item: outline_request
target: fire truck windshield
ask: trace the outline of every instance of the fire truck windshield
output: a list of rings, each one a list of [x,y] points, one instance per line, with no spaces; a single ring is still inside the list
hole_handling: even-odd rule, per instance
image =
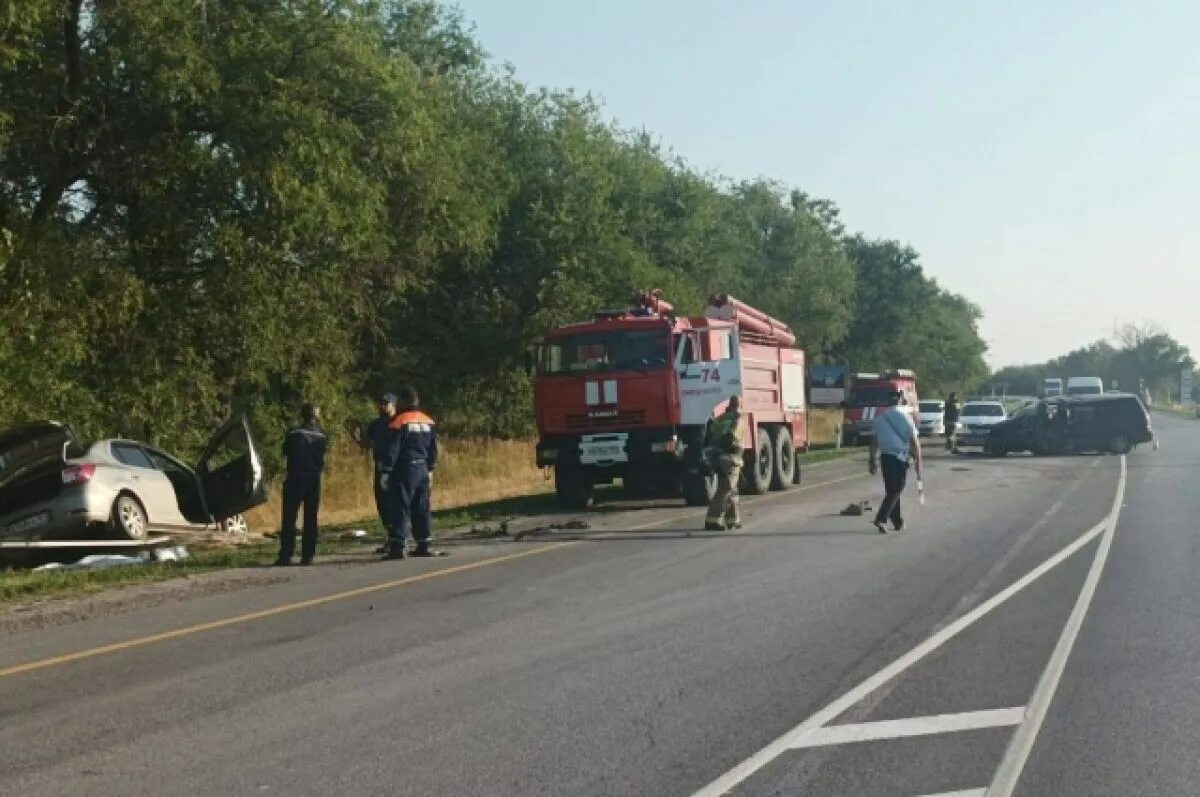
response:
[[[593,372],[646,371],[666,369],[670,361],[669,337],[665,330],[615,330],[600,332],[590,332],[547,341],[542,347],[540,361],[540,373],[547,376]]]
[[[853,388],[846,403],[848,407],[870,407],[887,406],[890,402],[890,397],[895,388],[891,386],[866,386]]]

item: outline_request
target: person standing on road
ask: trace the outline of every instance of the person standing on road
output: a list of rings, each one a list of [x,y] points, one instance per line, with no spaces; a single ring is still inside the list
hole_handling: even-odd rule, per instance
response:
[[[705,522],[705,530],[720,531],[741,528],[738,488],[739,480],[744,461],[742,427],[739,397],[735,396],[730,399],[724,413],[711,424],[704,444],[706,456],[711,463],[718,477],[717,488],[710,503]]]
[[[415,389],[407,388],[400,392],[401,410],[390,422],[391,440],[380,477],[380,485],[388,493],[389,535],[386,559],[405,559],[407,539],[410,526],[417,545],[414,556],[425,557],[434,555],[430,548],[431,526],[431,486],[438,459],[438,447],[435,421],[419,409],[419,399]]]
[[[905,527],[901,511],[901,495],[905,487],[910,461],[915,460],[917,476],[919,480],[923,469],[923,456],[916,429],[909,414],[900,409],[904,397],[901,391],[895,391],[890,395],[889,407],[877,415],[873,423],[874,432],[869,451],[869,472],[874,475],[881,470],[885,487],[885,497],[880,506],[873,524],[882,535],[887,533],[885,522],[890,520],[894,529],[899,532]]]
[[[379,416],[368,424],[364,432],[360,429],[355,431],[355,440],[362,449],[371,449],[374,465],[373,488],[377,513],[386,535],[391,527],[388,492],[382,485],[383,464],[386,460],[393,435],[389,425],[397,413],[398,398],[390,392],[382,395],[378,407]],[[386,542],[376,553],[385,553],[388,548]]]
[[[952,392],[946,399],[944,409],[944,432],[946,439],[946,449],[952,451],[955,447],[957,427],[960,416],[960,410],[956,394]]]
[[[282,498],[282,524],[279,555],[275,566],[287,566],[291,564],[295,545],[297,515],[302,506],[304,512],[301,565],[311,565],[315,556],[319,531],[318,518],[321,495],[321,482],[326,460],[328,437],[319,425],[320,415],[318,407],[307,402],[302,408],[300,415],[301,425],[288,430],[283,443],[283,453],[286,460],[286,473]]]

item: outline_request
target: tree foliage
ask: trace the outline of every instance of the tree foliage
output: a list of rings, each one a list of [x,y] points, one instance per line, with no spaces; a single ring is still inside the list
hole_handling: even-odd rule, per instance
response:
[[[1195,368],[1196,364],[1187,348],[1153,324],[1127,326],[1117,331],[1112,341],[1102,340],[1041,364],[1006,367],[993,375],[992,382],[1007,384],[1010,393],[1037,394],[1043,379],[1050,378],[1066,379],[1072,376],[1097,376],[1104,380],[1106,386],[1117,385],[1120,389],[1134,391],[1144,385],[1155,397],[1179,396],[1180,375],[1184,370]]]
[[[853,321],[846,336],[837,349],[838,356],[858,371],[875,371],[893,368],[908,368],[917,372],[921,389],[931,394],[948,390],[970,388],[987,376],[987,368],[982,356],[987,348],[977,333],[977,323],[981,316],[979,308],[963,297],[945,290],[925,274],[914,249],[894,242],[870,240],[860,235],[847,241],[847,251],[855,267],[856,287]]]
[[[708,292],[731,292],[791,324],[813,357],[848,357],[854,364],[916,366],[937,383],[970,379],[981,367],[976,308],[924,277],[910,248],[845,235],[835,205],[766,180],[732,183],[699,174],[646,136],[615,129],[587,95],[526,88],[505,71],[492,69],[465,19],[432,0],[201,0],[187,3],[85,0],[0,0],[0,374],[0,425],[38,417],[70,418],[85,434],[126,433],[192,452],[230,411],[248,411],[264,435],[277,434],[302,397],[320,401],[332,422],[362,409],[370,392],[413,381],[452,432],[519,435],[530,430],[530,385],[520,366],[525,347],[548,328],[627,301],[632,290],[660,286],[684,310],[699,311]],[[903,291],[903,303],[880,294],[881,287]]]

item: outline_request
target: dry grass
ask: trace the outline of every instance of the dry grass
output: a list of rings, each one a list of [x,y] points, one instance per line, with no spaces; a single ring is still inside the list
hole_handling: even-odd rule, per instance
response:
[[[440,512],[546,492],[553,487],[548,475],[534,466],[534,440],[451,440],[443,442],[433,497],[435,510]],[[321,523],[332,525],[357,522],[375,517],[371,454],[344,443],[331,452],[323,486]],[[832,444],[843,412],[835,407],[809,410],[810,443],[815,446]],[[249,513],[250,527],[260,532],[279,529],[281,501],[277,487],[265,505]]]
[[[547,491],[552,485],[543,472],[534,466],[534,440],[450,440],[442,443],[433,493],[434,510],[442,511]],[[323,485],[321,519],[323,524],[347,523],[374,517],[373,472],[370,454],[347,444],[336,448],[331,452]],[[258,531],[279,529],[281,504],[279,492],[277,488],[272,493],[267,504],[251,512],[248,519],[252,528]]]
[[[837,427],[842,423],[843,412],[842,408],[826,408],[810,408],[808,414],[808,431],[810,445],[817,446],[835,443]]]

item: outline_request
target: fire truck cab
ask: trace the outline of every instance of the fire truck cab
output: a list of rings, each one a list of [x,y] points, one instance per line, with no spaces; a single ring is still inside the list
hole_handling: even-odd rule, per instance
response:
[[[895,369],[881,373],[857,373],[852,378],[850,392],[845,403],[842,438],[845,445],[856,445],[871,438],[874,433],[873,425],[876,413],[889,406],[891,394],[898,389],[904,394],[905,400],[902,410],[915,416],[919,402],[915,372],[905,369]]]

